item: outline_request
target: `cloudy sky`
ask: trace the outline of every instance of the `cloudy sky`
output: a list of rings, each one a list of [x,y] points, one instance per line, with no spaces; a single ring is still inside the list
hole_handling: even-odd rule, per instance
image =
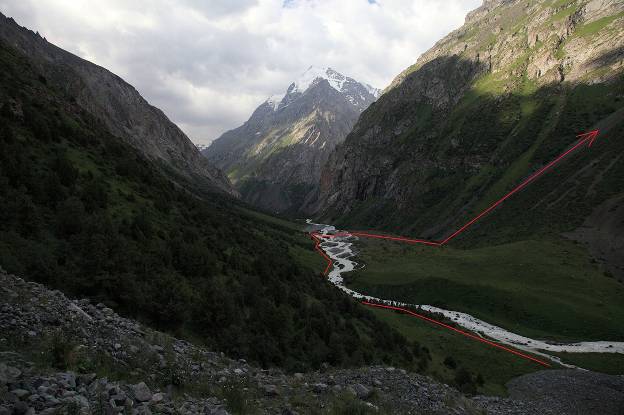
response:
[[[284,92],[290,82],[311,65],[329,66],[346,75],[381,88],[444,35],[462,24],[466,13],[480,5],[480,0],[143,0],[0,0],[0,11],[61,47],[112,71],[136,87],[148,101],[161,109],[197,143],[207,144],[223,132],[242,124],[256,107],[271,95]]]

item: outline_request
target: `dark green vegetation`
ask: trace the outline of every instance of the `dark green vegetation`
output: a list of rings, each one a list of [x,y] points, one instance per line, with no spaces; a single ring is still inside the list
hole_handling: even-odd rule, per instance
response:
[[[578,244],[564,240],[514,242],[485,248],[465,249],[422,247],[391,242],[362,239],[357,243],[358,257],[367,265],[347,278],[349,287],[374,296],[419,304],[429,304],[448,309],[462,311],[516,333],[536,338],[566,341],[589,340],[608,340],[621,341],[624,337],[621,322],[624,317],[624,284],[605,274]],[[469,393],[475,385],[478,392],[505,395],[505,383],[516,376],[544,369],[539,365],[476,342],[409,316],[385,310],[374,310],[377,315],[411,340],[418,341],[432,356],[426,372],[438,379],[455,385]],[[565,362],[588,369],[611,374],[624,374],[624,358],[617,354],[594,354],[556,353]],[[456,378],[461,367],[471,374],[473,382],[462,388]],[[482,375],[483,385],[479,386],[475,381],[478,374]]]
[[[313,269],[319,262],[305,234],[237,208],[235,202],[217,194],[207,194],[142,157],[139,153],[108,132],[98,120],[75,105],[75,100],[46,75],[46,68],[36,66],[13,49],[0,44],[0,242],[0,264],[9,272],[55,287],[75,296],[86,296],[109,305],[125,315],[135,317],[160,328],[267,366],[279,365],[291,370],[317,368],[324,362],[336,365],[358,365],[375,362],[414,366],[420,349],[410,343],[322,280]]]
[[[488,2],[476,13],[469,15],[463,27],[445,37],[395,80],[383,96],[364,112],[345,142],[329,160],[320,193],[321,211],[329,222],[347,230],[378,230],[399,235],[442,240],[575,143],[577,134],[598,128],[602,132],[591,149],[581,148],[543,176],[512,197],[442,249],[363,241],[361,257],[366,267],[352,276],[351,287],[378,297],[434,305],[465,312],[518,333],[532,337],[563,340],[624,340],[624,286],[610,276],[618,274],[605,252],[617,259],[622,216],[617,205],[624,192],[624,72],[618,63],[622,52],[622,3],[606,6],[593,16],[586,0],[541,1],[532,0],[525,2]],[[578,229],[593,212],[605,212],[583,229],[598,235],[595,240],[585,239],[596,257],[593,261],[584,248],[560,236]],[[603,355],[595,361],[577,356],[598,369],[622,357]],[[393,321],[393,325],[424,344],[427,336]],[[488,363],[472,351],[463,360],[482,367]],[[597,260],[603,263],[610,273],[604,272]]]
[[[470,247],[525,239],[576,229],[597,205],[622,193],[624,186],[624,163],[620,157],[624,150],[624,72],[617,64],[621,51],[622,6],[604,9],[605,17],[591,21],[583,0],[572,0],[565,3],[535,0],[527,2],[504,2],[449,35],[394,81],[392,87],[364,112],[334,159],[331,184],[322,195],[332,202],[325,205],[326,215],[343,228],[378,229],[428,238],[443,238],[574,143],[577,134],[599,127],[603,132],[591,149],[579,151],[494,213],[452,243]],[[560,65],[537,66],[542,60],[561,61]],[[560,25],[567,25],[562,36]],[[340,198],[333,197],[340,190]]]
[[[565,341],[596,340],[624,341],[624,302],[624,284],[606,275],[591,261],[583,248],[569,241],[523,241],[484,248],[466,249],[421,247],[395,243],[365,240],[357,243],[361,250],[360,257],[367,266],[352,277],[354,289],[379,297],[417,304],[429,304],[452,310],[462,311],[516,333],[530,337]]]
[[[397,139],[392,148],[395,165],[404,165],[406,175],[401,179],[400,186],[410,197],[401,204],[406,208],[393,209],[389,202],[373,196],[358,204],[355,212],[338,220],[342,227],[391,230],[415,236],[443,238],[511,189],[532,172],[552,160],[574,143],[577,134],[595,127],[607,127],[591,149],[581,149],[525,190],[519,193],[452,243],[462,246],[486,245],[571,230],[579,226],[592,209],[604,201],[619,194],[624,187],[624,163],[618,160],[624,149],[622,114],[613,122],[599,123],[623,106],[624,81],[621,77],[610,85],[605,84],[547,87],[523,95],[519,94],[498,95],[489,89],[492,75],[481,77],[450,114],[439,113],[422,119],[414,128]],[[424,152],[427,159],[437,159],[438,167],[429,166],[416,172],[409,165],[414,149]],[[427,136],[433,127],[444,140],[434,140]],[[443,166],[447,162],[455,166],[451,169]]]
[[[552,353],[561,358],[564,362],[590,370],[609,374],[618,375],[624,374],[624,357],[620,354],[598,353]]]
[[[409,339],[420,342],[422,346],[426,348],[431,357],[430,364],[424,369],[425,373],[441,381],[455,386],[464,393],[475,394],[507,395],[505,384],[514,377],[544,369],[537,364],[512,355],[506,352],[466,338],[413,317],[393,311],[378,309],[374,309],[374,313],[383,321],[395,328]]]

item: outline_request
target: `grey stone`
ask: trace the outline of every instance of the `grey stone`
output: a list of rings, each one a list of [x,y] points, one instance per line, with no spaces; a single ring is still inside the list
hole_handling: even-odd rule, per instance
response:
[[[76,387],[76,377],[74,373],[68,372],[66,373],[60,373],[56,375],[56,378],[61,385],[67,388],[75,389]]]
[[[110,399],[111,405],[116,406],[123,406],[126,402],[127,398],[125,394],[121,393],[120,394],[116,394],[112,395]]]
[[[33,394],[28,397],[27,401],[31,403],[31,404],[43,398],[39,395],[37,394]]]
[[[15,390],[11,390],[11,393],[17,397],[19,399],[24,399],[30,395],[30,393],[28,390],[22,389],[13,389]]]
[[[87,386],[89,385],[96,379],[97,375],[93,373],[89,374],[83,374],[78,376],[77,380],[79,385],[83,385]]]
[[[155,403],[161,402],[164,398],[164,394],[159,392],[160,393],[156,393],[152,396],[151,401]]]
[[[211,415],[229,415],[229,413],[224,407],[220,406],[213,409],[209,412]]]
[[[21,375],[22,373],[19,369],[9,366],[3,363],[0,363],[0,384],[3,384],[15,382]]]
[[[14,404],[13,409],[13,414],[16,415],[23,415],[27,413],[29,409],[28,405],[26,403],[19,401]]]
[[[133,413],[135,413],[138,415],[152,415],[152,411],[150,409],[147,405],[141,405],[134,410]]]
[[[131,386],[135,399],[140,402],[145,402],[151,400],[153,395],[150,390],[148,386],[143,382],[139,383],[139,384]]]
[[[316,393],[321,393],[325,392],[328,388],[328,385],[323,383],[315,383],[313,387],[313,391]]]
[[[266,396],[275,396],[279,395],[279,392],[276,386],[274,385],[264,385],[263,388],[264,392]]]
[[[361,399],[365,399],[369,397],[372,393],[370,389],[363,385],[358,383],[350,386],[348,388],[354,395]]]
[[[61,401],[53,396],[51,395],[44,395],[43,398],[45,399],[46,403],[46,405],[51,406],[56,406],[61,404]]]

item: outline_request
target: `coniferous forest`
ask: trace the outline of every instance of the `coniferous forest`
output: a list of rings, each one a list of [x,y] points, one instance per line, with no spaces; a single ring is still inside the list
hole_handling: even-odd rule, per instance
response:
[[[319,282],[318,271],[299,265],[288,249],[312,250],[312,244],[300,233],[261,221],[231,207],[237,204],[224,196],[204,191],[180,177],[171,181],[165,167],[144,158],[75,104],[75,100],[49,82],[42,70],[12,48],[1,45],[0,60],[4,69],[0,75],[0,96],[5,104],[2,108],[0,134],[0,252],[5,270],[63,290],[77,297],[87,297],[173,333],[195,339],[217,349],[268,366],[281,366],[293,371],[319,367],[324,361],[333,365],[357,365],[376,362],[415,364],[427,355],[325,282]]]

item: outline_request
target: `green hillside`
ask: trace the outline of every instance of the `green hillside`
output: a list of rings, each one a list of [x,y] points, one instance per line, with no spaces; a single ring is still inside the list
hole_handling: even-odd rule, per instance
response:
[[[418,349],[318,277],[322,262],[317,257],[307,236],[290,224],[247,211],[235,201],[218,194],[208,193],[141,156],[139,152],[108,132],[101,122],[75,105],[75,100],[46,77],[46,71],[6,45],[0,45],[0,205],[0,265],[11,273],[49,285],[71,295],[101,301],[128,316],[137,317],[150,324],[226,352],[235,357],[243,357],[266,366],[280,366],[292,370],[319,368],[324,361],[338,366],[380,362],[409,366],[416,365]]]
[[[460,28],[447,36],[395,79],[379,100],[364,112],[351,133],[326,166],[326,176],[331,178],[321,189],[321,211],[326,220],[345,228],[378,229],[417,237],[442,238],[566,149],[575,142],[577,134],[599,128],[602,134],[590,150],[579,151],[546,176],[534,183],[453,243],[462,247],[506,242],[576,229],[599,204],[623,194],[624,163],[620,157],[624,149],[624,73],[620,64],[624,11],[620,2],[598,10],[591,9],[584,0],[560,2],[534,0],[527,2],[504,2],[485,5]]]
[[[413,304],[429,304],[447,309],[466,312],[480,319],[525,336],[566,342],[601,340],[624,341],[624,328],[620,323],[624,318],[624,284],[605,274],[596,263],[592,262],[583,248],[569,241],[548,241],[532,240],[510,243],[482,248],[464,249],[411,246],[397,243],[365,240],[358,242],[361,260],[367,265],[352,277],[352,288],[382,298],[389,298]]]

